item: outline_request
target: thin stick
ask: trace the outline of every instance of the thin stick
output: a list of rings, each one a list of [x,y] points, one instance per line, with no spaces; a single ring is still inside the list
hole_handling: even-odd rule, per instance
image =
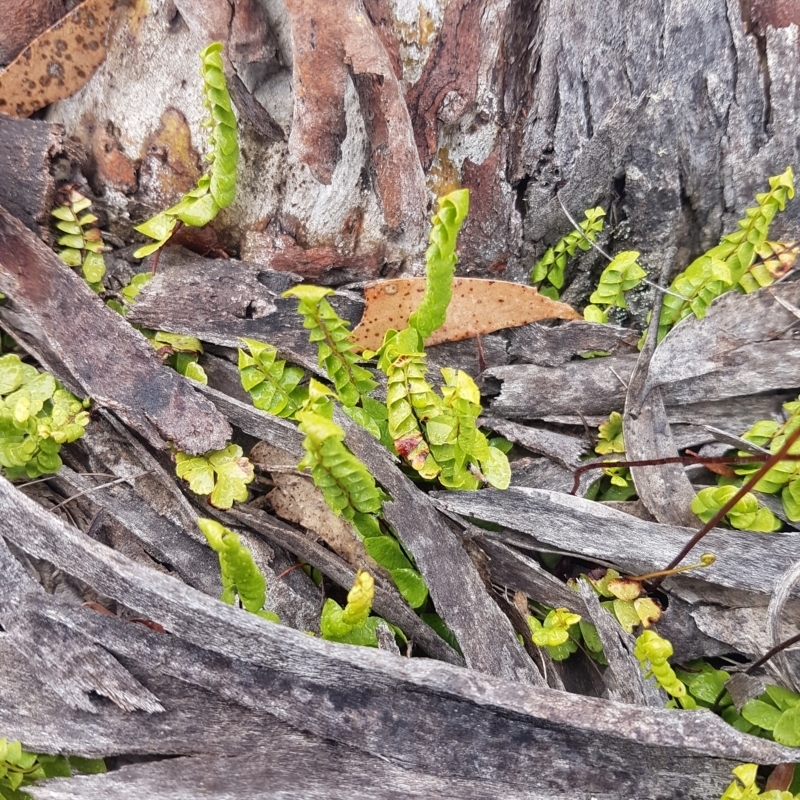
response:
[[[744,674],[751,674],[757,669],[781,651],[800,641],[800,632],[772,648],[763,656],[747,668]]]
[[[623,460],[615,461],[598,461],[583,465],[574,471],[574,482],[570,494],[575,495],[580,485],[580,479],[583,474],[591,470],[619,467],[657,466],[676,463],[688,465],[699,464],[735,464],[762,463],[773,457],[769,454],[760,454],[756,453],[748,456],[678,456],[653,459],[628,461]],[[787,461],[800,461],[800,454],[790,454],[780,459]]]
[[[613,261],[612,257],[605,252],[596,242],[591,239],[570,214],[566,208],[558,193],[557,192],[556,196],[566,217],[570,222],[575,230],[579,232],[584,239],[588,242],[590,246],[596,250],[610,262]],[[669,289],[663,287],[643,277],[642,282],[650,286],[663,293],[671,295],[685,302],[689,302],[687,298]]]
[[[785,458],[792,446],[800,437],[800,426],[790,434],[778,452],[768,458],[757,472],[752,475],[743,485],[691,539],[664,570],[668,571],[679,565],[688,554],[725,516],[760,480],[775,464],[785,460],[797,460]],[[663,577],[655,580],[652,586],[653,590],[657,589],[663,581]]]
[[[138,474],[132,476],[122,477],[110,482],[88,488],[68,498],[48,510],[53,512],[71,501],[96,491],[113,486],[120,483],[129,482],[145,475],[150,474],[151,470],[146,470]]]

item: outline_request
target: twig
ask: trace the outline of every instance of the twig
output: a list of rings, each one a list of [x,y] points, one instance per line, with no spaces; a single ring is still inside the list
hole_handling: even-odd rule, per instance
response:
[[[772,456],[768,454],[755,453],[747,456],[712,456],[706,457],[695,455],[679,456],[640,460],[598,461],[582,465],[574,471],[574,482],[570,494],[575,495],[580,485],[580,478],[586,471],[616,467],[628,467],[657,466],[676,463],[688,465],[699,464],[737,464],[760,463],[769,460]],[[800,454],[789,454],[780,459],[787,461],[800,461]]]
[[[664,570],[668,571],[679,565],[688,554],[725,516],[760,480],[775,464],[785,460],[797,460],[785,458],[791,447],[800,437],[800,426],[790,434],[779,451],[768,458],[757,472],[752,475],[743,485],[689,541],[680,552]],[[657,589],[663,581],[663,577],[655,580],[652,586],[653,590]]]
[[[52,512],[60,508],[73,500],[101,489],[110,487],[120,483],[129,482],[145,475],[150,474],[151,470],[147,470],[132,476],[122,477],[109,482],[88,488],[66,499],[48,510]]]

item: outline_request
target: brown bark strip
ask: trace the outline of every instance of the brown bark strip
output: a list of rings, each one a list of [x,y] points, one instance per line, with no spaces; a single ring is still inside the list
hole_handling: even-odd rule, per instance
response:
[[[390,232],[395,236],[406,234],[412,242],[421,233],[427,197],[423,174],[413,137],[410,119],[392,61],[371,23],[361,0],[332,0],[323,4],[310,0],[288,0],[286,4],[292,20],[295,101],[293,126],[289,141],[291,151],[308,166],[320,182],[330,184],[340,157],[340,145],[347,133],[344,100],[348,67],[351,71],[360,99],[371,149],[371,171]]]
[[[4,206],[25,225],[43,238],[47,238],[49,234],[49,211],[54,205],[55,183],[50,171],[53,157],[66,149],[62,128],[39,120],[22,120],[0,115],[0,204]]]
[[[438,122],[440,111],[445,104],[451,107],[448,115],[459,116],[475,98],[477,89],[477,71],[480,60],[480,49],[476,40],[481,27],[480,21],[485,0],[453,0],[446,8],[439,41],[428,61],[420,79],[407,93],[407,104],[412,119],[416,143],[424,169],[429,168],[438,146]]]
[[[185,380],[162,364],[143,336],[97,298],[82,280],[4,209],[0,206],[0,291],[9,296],[0,310],[0,321],[18,340],[30,341],[44,365],[73,390],[91,397],[100,405],[109,407],[155,447],[164,448],[164,440],[173,441],[178,448],[194,454],[223,448],[232,432],[225,418]]]

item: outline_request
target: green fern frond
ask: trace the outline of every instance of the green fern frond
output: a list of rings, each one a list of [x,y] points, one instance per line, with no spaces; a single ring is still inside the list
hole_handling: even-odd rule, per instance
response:
[[[57,243],[59,247],[59,258],[70,267],[80,267],[84,278],[92,290],[98,293],[104,291],[102,280],[106,271],[103,253],[105,248],[100,229],[94,225],[99,218],[90,212],[91,201],[75,189],[71,187],[67,199],[50,212],[56,220],[55,226],[60,233]]]
[[[49,373],[39,371],[24,362],[15,354],[0,356],[0,470],[10,480],[25,477],[32,479],[59,471],[62,464],[59,454],[62,444],[74,441],[81,437],[89,421],[88,401],[83,403],[69,392]]]
[[[285,292],[282,297],[294,297],[299,300],[298,311],[302,316],[304,326],[309,332],[309,339],[317,344],[319,365],[324,369],[333,383],[343,406],[355,406],[378,385],[370,372],[359,365],[359,359],[350,340],[349,322],[341,319],[325,298],[334,292],[330,289],[308,285],[298,285]]]
[[[255,407],[274,415],[282,417],[292,417],[301,407],[309,392],[306,388],[299,385],[305,374],[302,368],[294,366],[286,366],[286,362],[277,358],[277,348],[255,340],[242,338],[250,353],[240,349],[238,353],[238,365],[242,386],[250,395]]]
[[[256,564],[249,550],[241,541],[238,535],[214,520],[201,518],[197,520],[197,524],[211,547],[218,554],[223,590],[220,600],[230,605],[234,605],[237,598],[246,610],[278,624],[279,620],[278,615],[263,609],[266,598],[267,583],[263,574]]]
[[[426,252],[426,286],[420,306],[409,318],[408,325],[418,331],[423,341],[444,324],[446,317],[446,312],[452,296],[452,280],[454,276],[457,259],[455,249],[459,231],[469,209],[469,189],[460,189],[439,199],[439,211],[432,217],[432,229],[430,235],[430,244]]]
[[[623,309],[627,308],[624,293],[636,287],[647,274],[638,263],[639,252],[635,251],[624,251],[615,256],[602,273],[596,289],[590,297],[590,305],[584,310],[584,318],[593,322],[608,322],[608,308],[615,307]]]
[[[564,275],[568,258],[574,255],[577,249],[585,251],[589,250],[591,246],[590,241],[594,242],[598,234],[603,230],[604,222],[602,218],[606,213],[600,206],[584,211],[584,221],[579,223],[580,231],[574,230],[564,237],[555,245],[547,250],[532,270],[530,278],[532,284],[537,287],[541,294],[557,301],[564,283]],[[545,280],[549,285],[545,286]]]
[[[633,654],[640,663],[642,669],[647,677],[653,676],[657,683],[671,696],[675,698],[684,708],[696,708],[696,702],[687,692],[686,686],[678,677],[668,661],[673,654],[673,648],[670,642],[658,635],[655,631],[649,629],[644,631],[637,639]]]
[[[204,103],[210,114],[204,125],[210,129],[210,151],[206,159],[210,162],[209,171],[200,178],[195,188],[183,196],[178,203],[134,228],[156,242],[136,250],[134,257],[142,258],[156,251],[168,241],[179,221],[188,226],[201,227],[212,221],[222,209],[231,204],[235,198],[239,152],[236,122],[224,75],[221,53],[223,45],[217,41],[205,48],[200,55],[204,94]]]
[[[659,340],[679,321],[693,312],[699,319],[704,316],[707,308],[715,298],[739,285],[756,259],[759,250],[767,241],[770,224],[777,213],[784,210],[788,200],[794,197],[793,169],[788,166],[784,173],[769,179],[770,191],[756,195],[756,205],[746,210],[744,218],[738,222],[738,230],[724,236],[719,244],[699,257],[682,273],[674,280],[670,287],[672,294],[665,295],[659,323]],[[745,279],[744,289],[751,284]]]

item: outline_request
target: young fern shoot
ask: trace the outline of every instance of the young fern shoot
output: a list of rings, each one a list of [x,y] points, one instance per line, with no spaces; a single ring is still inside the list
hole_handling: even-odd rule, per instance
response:
[[[370,616],[375,590],[373,577],[367,571],[359,570],[355,577],[354,583],[347,596],[347,605],[343,608],[334,600],[329,598],[325,601],[320,620],[320,628],[323,639],[343,643],[374,647],[378,647],[377,629],[380,624],[389,625],[382,618]]]
[[[242,606],[248,611],[277,624],[280,620],[275,613],[264,609],[267,585],[265,577],[254,561],[252,555],[237,534],[212,519],[202,518],[197,520],[197,524],[213,550],[218,554],[223,588],[221,600],[230,605],[234,605],[237,598]]]
[[[231,204],[235,197],[239,151],[237,135],[237,125],[224,75],[221,53],[223,45],[217,41],[206,48],[200,53],[205,103],[210,116],[204,125],[210,129],[210,152],[207,157],[210,164],[209,171],[199,179],[196,187],[185,195],[178,203],[139,225],[135,229],[156,241],[137,250],[133,255],[139,259],[155,252],[168,241],[179,222],[190,226],[201,227],[212,221],[222,209]]]

